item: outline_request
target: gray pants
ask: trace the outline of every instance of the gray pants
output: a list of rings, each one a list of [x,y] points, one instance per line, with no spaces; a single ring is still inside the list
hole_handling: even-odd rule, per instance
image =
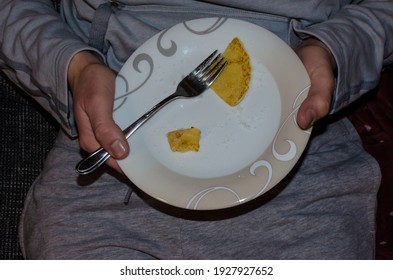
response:
[[[44,170],[28,193],[20,228],[21,247],[27,259],[264,259],[372,259],[374,255],[374,222],[376,197],[381,175],[376,161],[363,150],[356,132],[346,119],[315,130],[305,155],[294,169],[280,184],[258,199],[237,207],[216,211],[197,212],[167,206],[142,193],[126,179],[109,172],[79,178],[73,167],[81,159],[77,141],[69,139],[60,133],[57,143],[48,158]],[[124,204],[123,200],[130,187],[136,189],[128,204]]]

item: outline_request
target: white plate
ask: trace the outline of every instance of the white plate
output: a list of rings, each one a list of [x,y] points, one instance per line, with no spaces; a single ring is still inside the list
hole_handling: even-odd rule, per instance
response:
[[[179,24],[152,37],[133,53],[124,65],[117,78],[114,119],[123,128],[129,125],[162,99],[174,92],[178,82],[215,49],[223,51],[234,37],[238,37],[243,43],[250,57],[252,68],[250,86],[245,98],[238,106],[231,107],[225,103],[210,89],[197,98],[176,100],[164,108],[130,137],[131,153],[126,159],[119,161],[119,165],[130,180],[146,193],[166,203],[183,208],[203,210],[231,207],[254,199],[273,187],[288,174],[302,153],[308,141],[310,132],[301,130],[297,125],[295,119],[298,107],[307,94],[310,82],[303,65],[293,51],[281,40],[269,31],[248,22],[225,18],[205,18]],[[195,126],[201,130],[200,152],[177,153],[170,150],[166,135],[168,131]]]

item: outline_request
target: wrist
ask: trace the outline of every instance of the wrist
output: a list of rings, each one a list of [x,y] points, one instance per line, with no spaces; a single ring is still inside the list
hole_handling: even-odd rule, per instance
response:
[[[80,51],[73,56],[70,62],[67,73],[67,81],[71,88],[75,83],[77,79],[77,78],[81,76],[80,73],[88,66],[94,64],[103,64],[101,57],[97,54],[91,51]]]
[[[330,61],[330,62],[333,72],[336,71],[336,61],[331,51],[323,42],[318,39],[314,37],[312,37],[310,38],[305,40],[299,45],[298,49],[312,46],[314,47],[318,47],[324,50],[328,56]]]

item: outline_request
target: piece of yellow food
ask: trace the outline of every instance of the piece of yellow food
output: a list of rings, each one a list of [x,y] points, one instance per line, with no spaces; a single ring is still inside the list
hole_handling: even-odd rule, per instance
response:
[[[228,63],[220,75],[211,86],[215,93],[228,104],[231,106],[237,105],[244,97],[249,87],[249,83],[251,78],[251,70],[250,59],[241,41],[236,37],[229,44],[223,54],[223,55],[228,61]]]
[[[192,127],[191,128],[175,130],[167,133],[168,140],[171,150],[175,152],[184,152],[193,151],[198,152],[199,150],[199,144],[201,131],[198,128]]]

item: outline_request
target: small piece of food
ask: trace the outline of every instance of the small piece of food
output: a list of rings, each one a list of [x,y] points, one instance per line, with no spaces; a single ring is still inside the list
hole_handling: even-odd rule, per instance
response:
[[[251,76],[251,70],[250,59],[247,52],[238,38],[234,38],[224,51],[223,55],[228,61],[228,63],[220,75],[211,86],[211,87],[225,102],[231,106],[237,105],[244,97],[248,89]]]
[[[199,150],[200,133],[201,135],[200,129],[193,127],[190,128],[186,129],[181,129],[173,131],[167,133],[168,140],[171,150],[175,152],[186,152],[191,151],[198,152]]]

